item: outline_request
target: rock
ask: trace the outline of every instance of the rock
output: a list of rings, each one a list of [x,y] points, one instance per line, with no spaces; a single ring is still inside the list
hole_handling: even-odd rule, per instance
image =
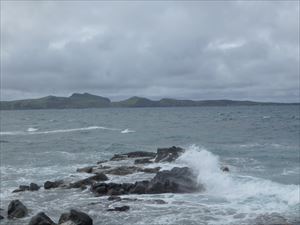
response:
[[[134,152],[125,153],[124,155],[127,155],[128,158],[134,158],[145,157],[149,157],[154,158],[156,155],[156,153],[152,152],[138,151],[136,151]]]
[[[174,147],[166,148],[158,148],[157,150],[157,154],[155,158],[155,162],[171,162],[176,160],[185,150],[179,147],[178,147],[172,146]]]
[[[108,199],[108,201],[121,201],[122,200],[121,197],[117,196],[110,196]]]
[[[26,206],[24,206],[22,202],[18,200],[14,200],[12,201],[11,201],[8,207],[8,217],[9,219],[14,218],[21,218],[25,217],[28,213]]]
[[[153,163],[153,161],[150,161],[154,158],[142,158],[140,159],[136,159],[134,162],[134,164],[146,164]]]
[[[34,183],[30,183],[29,190],[32,191],[37,191],[40,189],[40,185],[39,187],[38,185]]]
[[[57,180],[59,181],[53,181],[55,182],[50,181],[46,181],[44,184],[44,189],[48,189],[55,188],[62,186],[64,182],[61,180]]]
[[[93,220],[85,213],[72,209],[71,209],[69,213],[64,213],[60,216],[59,220],[59,224],[65,223],[70,221],[77,225],[93,225]]]
[[[72,221],[68,221],[66,222],[59,224],[61,225],[78,225]]]
[[[117,167],[106,171],[105,173],[107,174],[118,175],[122,175],[120,176],[131,174],[139,171],[140,168],[139,167],[131,166],[119,166],[121,167]]]
[[[202,189],[203,190],[203,186],[198,185],[196,181],[196,178],[188,167],[178,168],[180,167],[174,167],[173,169],[169,171],[167,170],[158,172],[154,178],[150,181],[147,192],[150,193],[189,193],[198,191]]]
[[[221,170],[224,172],[229,172],[230,171],[228,167],[227,166],[223,166],[222,168],[221,166]]]
[[[87,166],[89,167],[79,168],[75,171],[79,172],[92,173],[94,166]]]
[[[117,154],[116,154],[109,160],[112,161],[117,161],[124,160],[128,158],[127,155]]]
[[[153,168],[145,168],[141,170],[142,172],[149,173],[155,173],[160,172],[158,171],[162,168],[160,167],[157,167]]]
[[[19,188],[11,192],[14,193],[26,191],[28,191],[30,187],[27,185],[20,185]]]
[[[11,193],[14,193],[26,191],[35,191],[39,190],[40,187],[36,184],[35,183],[31,183],[28,187],[28,185],[20,185],[18,189],[15,190]]]
[[[1,214],[0,216],[0,220],[4,219],[4,218]]]
[[[69,188],[83,188],[87,185],[91,185],[97,181],[104,181],[108,180],[108,178],[105,174],[101,173],[95,175],[82,180],[80,180],[74,183],[71,183],[69,186]]]
[[[139,181],[134,184],[134,187],[131,188],[130,191],[131,194],[146,194],[147,192],[148,187],[149,185],[149,181]]]
[[[55,223],[43,212],[39,212],[38,214],[31,218],[31,219],[29,223],[29,225],[55,225]]]
[[[102,161],[98,161],[97,164],[100,164],[108,162],[108,160],[100,160]]]
[[[127,211],[131,208],[130,207],[125,205],[126,206],[116,207],[112,208],[114,209],[109,209],[106,211],[115,211],[122,212]]]

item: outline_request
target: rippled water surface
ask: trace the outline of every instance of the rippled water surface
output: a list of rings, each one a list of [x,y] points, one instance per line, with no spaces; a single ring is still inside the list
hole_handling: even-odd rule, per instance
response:
[[[30,210],[30,216],[17,221],[2,220],[1,224],[27,225],[29,217],[42,210],[57,222],[61,213],[71,208],[76,208],[86,212],[93,218],[95,224],[213,224],[254,224],[257,216],[273,213],[283,216],[291,221],[299,221],[299,139],[300,131],[299,106],[253,106],[245,107],[154,108],[110,109],[1,111],[1,208],[6,209],[10,199],[20,199]],[[198,176],[198,181],[206,186],[206,191],[201,193],[187,194],[175,194],[128,196],[140,200],[123,202],[131,207],[130,211],[125,213],[106,212],[110,204],[116,205],[121,204],[108,202],[106,197],[96,198],[87,190],[41,190],[37,192],[10,193],[21,184],[37,183],[41,185],[47,180],[61,179],[78,179],[87,175],[76,172],[76,168],[94,164],[100,160],[109,159],[113,154],[137,150],[156,151],[157,147],[168,147],[175,145],[188,149],[173,165],[162,164],[165,169],[177,165],[191,167]],[[222,165],[228,165],[231,171],[228,175],[223,173],[218,169]],[[149,199],[164,199],[168,204],[155,204]],[[135,180],[136,176],[129,176],[122,179]]]

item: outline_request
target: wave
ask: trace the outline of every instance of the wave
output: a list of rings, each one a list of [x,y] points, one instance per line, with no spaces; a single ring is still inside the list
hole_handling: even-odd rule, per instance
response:
[[[30,128],[26,131],[28,132],[20,131],[2,132],[0,132],[0,135],[24,135],[41,134],[47,134],[60,133],[75,132],[80,131],[84,131],[100,129],[105,130],[119,131],[122,129],[115,128],[111,128],[100,126],[91,126],[87,127],[79,128],[65,129],[61,129],[45,131],[35,131],[38,129]]]
[[[125,129],[120,132],[123,134],[128,133],[132,133],[136,131],[133,131],[135,130]]]
[[[248,210],[253,206],[265,211],[272,210],[286,210],[289,206],[294,206],[300,203],[300,194],[298,185],[286,185],[260,178],[240,175],[233,172],[225,173],[220,170],[221,164],[218,156],[215,155],[203,148],[193,145],[188,148],[188,150],[176,161],[192,168],[197,177],[197,181],[205,186],[206,190],[206,193],[215,197],[219,197],[233,204],[238,204],[238,208],[242,208]]]
[[[37,128],[33,128],[31,127],[26,130],[29,132],[34,132],[38,130]]]

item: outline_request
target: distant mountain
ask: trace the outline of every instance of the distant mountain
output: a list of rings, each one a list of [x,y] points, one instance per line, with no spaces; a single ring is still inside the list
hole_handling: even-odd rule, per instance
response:
[[[179,100],[166,98],[156,101],[145,98],[135,96],[125,100],[116,102],[112,102],[107,98],[87,93],[79,94],[81,93],[74,93],[69,97],[65,97],[49,96],[41,98],[35,99],[30,99],[11,101],[0,101],[0,110],[12,110],[35,109],[57,109],[80,108],[93,108],[116,107],[184,107],[207,106],[240,106],[263,105],[299,105],[299,103],[281,103],[263,102],[245,101],[223,100],[204,100],[200,101],[186,100]]]
[[[86,93],[82,94],[75,93],[68,97],[63,97],[49,96],[37,99],[18,100],[14,101],[0,101],[0,110],[6,110],[29,109],[54,109],[77,108],[93,108],[110,107],[110,99]]]

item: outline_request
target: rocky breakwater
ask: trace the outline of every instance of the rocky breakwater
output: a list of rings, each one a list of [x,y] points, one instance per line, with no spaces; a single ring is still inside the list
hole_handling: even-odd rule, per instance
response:
[[[108,200],[119,201],[126,201],[126,198],[117,197],[121,195],[140,194],[180,193],[189,193],[203,191],[204,186],[196,182],[196,178],[191,169],[187,167],[174,167],[169,170],[162,170],[161,166],[174,161],[186,150],[174,146],[169,148],[160,148],[155,152],[138,151],[119,154],[115,154],[110,160],[100,161],[94,165],[82,168],[78,168],[76,172],[90,174],[92,175],[82,180],[63,180],[45,181],[41,188],[38,184],[22,185],[14,191],[14,194],[20,194],[25,191],[38,191],[43,188],[46,194],[48,189],[58,189],[56,188],[71,189],[75,188],[82,189],[88,189],[96,196],[109,196]],[[93,224],[92,219],[85,213],[76,210],[72,210],[68,213],[63,213],[58,222],[58,223],[53,222],[44,212],[40,212],[30,219],[29,225],[77,224],[86,225]],[[28,211],[24,204],[15,199],[8,208],[9,213],[7,219],[24,217],[28,216]],[[127,212],[130,208],[126,205],[113,208],[108,208],[107,211],[120,212]],[[159,202],[161,204],[160,200],[155,200],[154,203]],[[125,182],[126,178],[130,178],[130,180]],[[136,179],[132,180],[131,174]],[[123,183],[119,181],[123,179]]]

